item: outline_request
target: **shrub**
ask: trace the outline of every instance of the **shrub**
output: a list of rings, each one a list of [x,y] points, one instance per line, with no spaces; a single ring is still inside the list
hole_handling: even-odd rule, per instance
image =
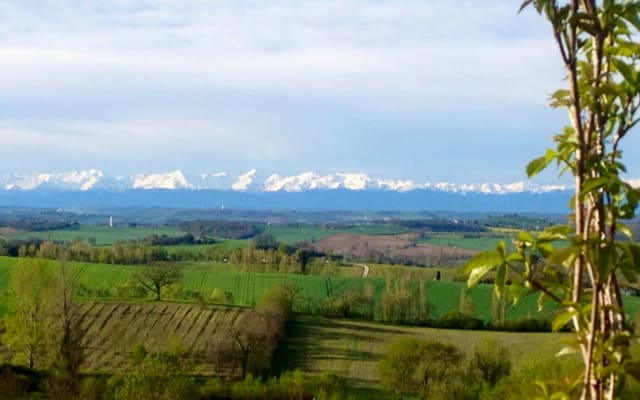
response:
[[[229,305],[233,304],[234,298],[232,293],[219,288],[214,288],[210,295],[210,300],[215,303],[224,304],[228,304]]]
[[[448,329],[478,330],[485,329],[485,325],[482,320],[474,316],[463,314],[458,311],[452,311],[439,320],[437,324],[438,327]]]
[[[481,342],[475,347],[473,356],[469,366],[470,373],[475,375],[492,388],[504,377],[508,376],[511,372],[511,362],[509,356],[508,350],[492,339],[488,339]]]

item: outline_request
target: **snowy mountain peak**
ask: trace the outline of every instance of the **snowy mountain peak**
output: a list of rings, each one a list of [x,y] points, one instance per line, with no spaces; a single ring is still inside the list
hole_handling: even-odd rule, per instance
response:
[[[230,187],[236,191],[246,191],[250,187],[254,180],[257,170],[254,168],[244,174],[239,176],[237,181]]]
[[[289,192],[299,192],[307,190],[332,190],[339,189],[359,191],[369,190],[405,192],[415,190],[433,190],[457,193],[473,193],[502,194],[526,192],[546,192],[566,190],[566,185],[538,185],[530,182],[465,184],[448,182],[420,183],[410,180],[397,180],[382,178],[374,178],[364,173],[350,172],[321,175],[309,170],[297,175],[283,176],[274,173],[263,180],[258,178],[258,171],[254,168],[241,175],[235,176],[226,172],[203,173],[187,177],[179,170],[165,173],[139,174],[129,177],[111,177],[96,169],[59,173],[40,173],[0,175],[0,188],[7,190],[29,190],[40,189],[78,191],[86,191],[96,189],[119,191],[134,189],[208,189],[242,191]],[[640,179],[628,181],[633,185],[640,186]]]
[[[189,183],[183,174],[179,169],[175,171],[163,174],[151,174],[149,175],[139,174],[134,177],[132,187],[134,189],[194,189],[193,185]]]
[[[32,190],[38,188],[44,188],[64,190],[79,190],[84,191],[93,189],[98,182],[105,176],[101,170],[91,169],[90,170],[69,172],[67,173],[45,173],[23,174],[16,174],[0,177],[0,184],[7,190],[15,189],[24,190]]]

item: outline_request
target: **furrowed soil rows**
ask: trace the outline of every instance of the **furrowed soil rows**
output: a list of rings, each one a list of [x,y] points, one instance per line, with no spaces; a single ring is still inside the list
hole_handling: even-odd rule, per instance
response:
[[[114,372],[121,371],[129,365],[131,351],[136,344],[143,344],[149,351],[167,351],[169,344],[175,342],[192,355],[197,364],[193,373],[204,374],[213,374],[213,365],[203,357],[217,336],[225,335],[232,325],[246,311],[242,309],[232,308],[216,308],[191,304],[136,302],[132,303],[110,302],[85,302],[80,306],[83,314],[84,346],[88,355],[82,370],[89,372]]]

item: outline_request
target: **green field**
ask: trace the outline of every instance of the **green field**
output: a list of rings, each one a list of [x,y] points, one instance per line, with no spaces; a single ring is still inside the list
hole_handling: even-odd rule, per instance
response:
[[[63,241],[71,241],[80,239],[85,241],[95,239],[96,245],[109,245],[121,241],[137,240],[146,238],[153,234],[159,235],[176,236],[183,236],[185,232],[176,227],[165,226],[153,227],[115,227],[84,225],[75,225],[66,229],[47,231],[38,231],[26,232],[13,235],[3,235],[2,237],[6,239],[22,239],[39,238],[44,240]]]
[[[450,233],[426,233],[421,241],[423,243],[447,247],[456,247],[480,251],[490,250],[495,248],[496,244],[501,240],[505,241],[509,249],[513,250],[512,240],[516,236],[515,234],[511,235],[500,233],[484,233],[471,235],[467,235]]]
[[[295,317],[289,325],[287,337],[281,345],[277,365],[280,370],[298,369],[307,374],[317,375],[330,373],[345,381],[347,392],[358,397],[365,395],[369,398],[389,398],[379,390],[380,378],[377,365],[391,342],[401,337],[414,337],[427,340],[437,340],[454,344],[462,350],[468,360],[476,344],[489,337],[507,348],[515,371],[529,361],[552,358],[573,334],[531,333],[514,333],[479,331],[460,331],[388,325],[377,323],[328,319],[317,317]],[[80,304],[83,317],[84,346],[87,350],[83,371],[93,373],[112,373],[122,371],[128,367],[130,352],[135,345],[142,344],[149,350],[164,351],[173,343],[179,343],[181,348],[191,354],[191,372],[203,376],[229,373],[230,371],[217,369],[214,359],[207,357],[218,336],[225,335],[231,324],[242,324],[246,315],[242,309],[162,302],[126,301],[88,301]],[[11,353],[0,345],[0,356],[6,361]]]
[[[194,245],[182,244],[184,245],[174,245],[162,246],[169,254],[187,252],[185,253],[200,254],[205,254],[210,251],[215,250],[223,252],[227,252],[238,249],[242,249],[250,245],[248,240],[223,239],[218,241],[214,244]]]
[[[476,344],[490,337],[508,349],[514,370],[520,369],[523,364],[531,361],[552,358],[560,349],[565,341],[574,337],[569,333],[519,333],[476,331],[465,331],[398,326],[356,321],[333,320],[313,317],[299,317],[294,321],[289,338],[285,343],[286,349],[289,356],[287,368],[299,368],[308,374],[321,374],[329,371],[346,381],[349,387],[361,396],[369,398],[389,398],[378,389],[380,380],[377,364],[384,354],[389,344],[401,337],[415,337],[421,339],[447,342],[455,345],[463,351],[469,359]]]
[[[265,232],[271,233],[278,241],[290,244],[294,244],[302,242],[312,242],[323,239],[337,233],[337,231],[324,226],[312,225],[291,226],[289,225],[270,225],[265,227]]]
[[[262,296],[274,286],[286,283],[293,283],[299,286],[305,301],[298,306],[300,311],[319,311],[327,302],[341,298],[343,293],[349,291],[362,292],[366,281],[374,287],[376,300],[375,317],[380,319],[382,314],[380,301],[387,283],[394,285],[394,279],[387,277],[370,277],[366,279],[355,277],[245,272],[227,264],[194,262],[184,264],[183,292],[198,293],[206,303],[215,288],[230,292],[233,296],[233,305],[250,307],[259,303]],[[115,298],[118,288],[125,285],[133,272],[145,266],[120,266],[104,264],[69,262],[68,265],[75,271],[76,283],[92,290],[107,293],[109,298]],[[440,281],[423,279],[431,318],[440,318],[452,311],[459,309],[460,293],[467,288],[464,282]],[[515,320],[523,318],[534,318],[552,313],[554,309],[550,304],[540,315],[537,310],[537,295],[524,296],[517,305],[508,307],[506,315],[508,320]],[[477,316],[484,321],[489,321],[492,317],[492,285],[478,285],[469,291]],[[5,257],[0,257],[0,293],[6,293],[8,276],[12,267],[18,259]],[[624,297],[625,305],[629,314],[635,315],[640,309],[640,297]],[[414,279],[412,288],[416,289],[420,279]],[[49,265],[55,266],[58,262],[50,261]],[[433,274],[433,270],[424,270]]]

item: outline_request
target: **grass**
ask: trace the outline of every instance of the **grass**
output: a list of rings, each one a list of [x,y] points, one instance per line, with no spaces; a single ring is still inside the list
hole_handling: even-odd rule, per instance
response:
[[[125,241],[143,239],[153,234],[172,236],[183,236],[185,232],[176,227],[163,226],[155,227],[113,227],[90,225],[75,225],[66,229],[47,231],[38,231],[26,232],[10,235],[3,235],[2,237],[8,239],[22,239],[39,238],[44,240],[63,241],[71,241],[79,239],[86,240],[95,240],[96,245],[109,245],[121,241]]]
[[[376,366],[391,342],[401,337],[411,336],[427,340],[437,340],[454,344],[462,350],[468,360],[475,346],[490,337],[508,349],[515,371],[532,359],[551,358],[559,350],[563,342],[572,338],[573,334],[487,332],[483,331],[461,331],[389,325],[377,323],[300,316],[293,319],[288,328],[287,337],[278,351],[278,364],[281,369],[299,369],[308,375],[333,374],[345,381],[348,393],[357,395],[366,394],[370,399],[387,398],[379,389],[380,377]],[[165,350],[178,343],[180,348],[194,355],[191,373],[202,375],[226,374],[230,371],[216,370],[215,360],[206,357],[217,337],[224,336],[236,319],[242,323],[244,310],[239,308],[217,307],[180,303],[140,301],[87,301],[80,304],[84,331],[84,347],[87,351],[83,371],[93,373],[110,373],[122,371],[129,366],[131,348],[141,343],[150,351]],[[6,348],[0,348],[0,354],[5,360],[10,357]]]
[[[489,338],[495,340],[508,349],[514,369],[518,370],[531,359],[551,358],[559,351],[564,341],[572,338],[573,334],[557,333],[517,333],[474,331],[462,331],[387,325],[367,322],[323,319],[316,317],[299,317],[291,324],[288,338],[285,343],[285,350],[288,355],[286,368],[298,368],[309,374],[319,374],[330,372],[345,380],[348,387],[357,392],[366,393],[369,398],[388,398],[378,390],[380,378],[377,365],[391,342],[401,337],[411,336],[426,340],[436,340],[454,344],[462,350],[468,360],[476,345]]]
[[[217,251],[226,252],[247,247],[249,244],[249,240],[224,239],[220,239],[215,244],[195,245],[189,245],[185,244],[181,245],[176,245],[162,246],[169,254],[185,252],[195,254],[204,254]]]
[[[440,318],[452,311],[458,310],[462,290],[466,291],[473,302],[476,315],[484,321],[492,320],[492,285],[481,284],[468,290],[465,283],[445,280],[437,281],[433,279],[435,273],[433,269],[416,268],[408,270],[404,267],[387,267],[387,271],[398,271],[396,275],[388,272],[385,276],[379,272],[381,266],[374,266],[372,275],[367,279],[339,274],[334,276],[247,272],[225,263],[190,262],[182,264],[184,276],[182,283],[183,293],[198,293],[206,302],[215,288],[232,293],[233,305],[247,307],[255,306],[272,287],[290,282],[299,286],[306,303],[298,306],[300,310],[308,308],[312,311],[319,311],[329,301],[340,299],[345,292],[354,291],[362,293],[365,283],[371,284],[375,291],[376,306],[375,315],[378,320],[382,317],[381,299],[387,285],[395,286],[398,279],[404,274],[412,283],[413,290],[417,292],[417,285],[421,282],[425,284],[427,300],[432,318]],[[117,288],[124,286],[134,273],[145,266],[127,266],[73,262],[66,263],[74,272],[76,283],[96,292],[109,293],[109,298],[116,298]],[[509,305],[506,314],[507,320],[514,320],[550,316],[557,308],[550,302],[541,313],[537,311],[537,295],[529,295],[523,297],[517,305]],[[6,292],[10,270],[18,259],[0,256],[0,293]],[[624,297],[625,307],[628,314],[635,315],[640,311],[640,297]],[[57,265],[57,261],[49,261],[49,265],[53,266]],[[350,273],[353,267],[348,267]],[[0,312],[4,311],[0,305]]]
[[[283,225],[268,225],[265,231],[272,234],[278,241],[290,244],[294,244],[302,242],[312,242],[326,238],[338,232],[337,230],[318,225],[303,225],[299,226]]]
[[[410,229],[391,225],[387,224],[377,224],[367,224],[357,225],[345,230],[345,232],[368,235],[395,235],[410,232]]]
[[[473,236],[460,234],[448,233],[438,234],[440,233],[426,233],[421,241],[423,243],[447,247],[457,247],[471,250],[484,251],[493,249],[500,240],[504,240],[509,249],[513,250],[512,238],[513,239],[515,235],[509,235],[504,233],[500,234],[483,233]]]
[[[398,265],[366,263],[370,268],[369,276],[375,278],[385,278],[389,276],[399,278],[408,273],[412,275],[414,279],[422,278],[428,280],[435,280],[438,272],[441,274],[441,280],[452,281],[458,279],[460,272],[460,268],[450,267],[437,268],[431,267],[421,267]]]

